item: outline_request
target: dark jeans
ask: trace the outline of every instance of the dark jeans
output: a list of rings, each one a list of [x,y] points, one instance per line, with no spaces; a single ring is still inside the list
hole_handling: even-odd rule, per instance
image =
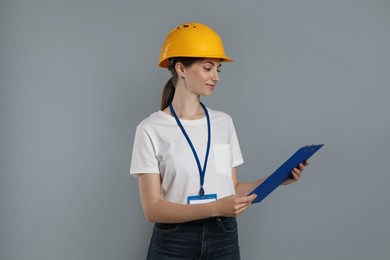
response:
[[[215,260],[219,259],[228,260],[236,260],[240,259],[239,247],[238,240],[237,223],[235,218],[225,217],[217,217],[176,224],[166,224],[156,223],[154,227],[148,253],[147,259],[209,259]]]

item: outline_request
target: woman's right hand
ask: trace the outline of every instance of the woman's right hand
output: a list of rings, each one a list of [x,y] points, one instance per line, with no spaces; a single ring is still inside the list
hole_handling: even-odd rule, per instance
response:
[[[239,215],[245,211],[251,204],[254,199],[255,199],[257,195],[255,194],[248,196],[248,194],[243,194],[245,195],[233,195],[225,197],[216,201],[215,202],[216,208],[216,212],[217,216],[234,217],[238,216]]]

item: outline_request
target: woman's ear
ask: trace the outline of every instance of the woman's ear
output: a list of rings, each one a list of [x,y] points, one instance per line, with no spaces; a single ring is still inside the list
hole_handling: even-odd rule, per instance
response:
[[[185,69],[182,63],[181,62],[177,62],[175,65],[175,69],[179,77],[180,77],[184,78],[185,76]]]

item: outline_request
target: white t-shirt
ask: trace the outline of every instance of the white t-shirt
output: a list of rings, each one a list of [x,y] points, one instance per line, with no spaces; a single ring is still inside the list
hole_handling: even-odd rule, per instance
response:
[[[200,177],[197,164],[192,151],[186,139],[174,118],[161,110],[152,114],[137,126],[133,149],[130,172],[134,177],[141,173],[161,175],[161,199],[167,201],[186,204],[188,196],[198,195],[200,187]],[[226,113],[208,109],[211,125],[211,144],[204,181],[205,194],[217,194],[218,199],[235,194],[231,173],[233,167],[243,164],[243,160],[232,118]],[[207,145],[207,119],[205,118],[194,120],[180,120],[188,135],[198,155],[202,168],[204,163]]]

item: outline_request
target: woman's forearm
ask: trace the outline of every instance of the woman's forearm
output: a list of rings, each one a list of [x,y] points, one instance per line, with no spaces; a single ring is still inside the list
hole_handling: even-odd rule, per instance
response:
[[[236,194],[242,194],[249,193],[253,190],[265,180],[267,178],[263,178],[256,181],[244,183],[237,183],[236,187],[235,188]]]
[[[181,204],[160,200],[144,208],[145,217],[149,222],[170,223],[177,223],[190,221],[205,218],[216,216],[218,215],[215,203],[211,202],[210,203],[198,204],[188,205],[190,204]]]

